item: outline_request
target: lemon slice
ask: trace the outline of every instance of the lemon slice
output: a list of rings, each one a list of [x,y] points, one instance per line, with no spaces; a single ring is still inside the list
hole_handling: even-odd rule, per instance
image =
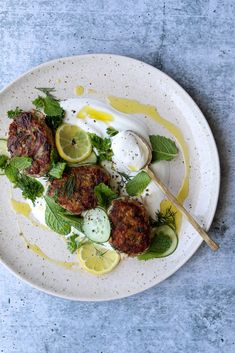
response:
[[[91,153],[92,147],[89,135],[86,132],[75,125],[63,124],[57,129],[55,139],[59,155],[65,160],[71,163],[77,163],[87,158]]]
[[[112,271],[118,264],[120,260],[120,255],[116,251],[108,249],[96,244],[90,243],[85,243],[78,251],[78,256],[82,267],[87,271],[93,274],[98,275],[102,275]]]

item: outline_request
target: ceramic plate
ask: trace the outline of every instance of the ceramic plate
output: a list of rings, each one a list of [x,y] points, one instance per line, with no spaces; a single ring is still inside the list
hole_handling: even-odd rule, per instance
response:
[[[130,58],[106,54],[69,57],[52,61],[39,66],[23,75],[8,86],[0,94],[0,136],[6,136],[9,121],[6,115],[7,111],[17,106],[27,110],[32,107],[31,101],[38,95],[34,87],[55,87],[57,97],[61,99],[75,97],[74,88],[79,85],[85,87],[84,95],[96,94],[101,100],[110,95],[138,100],[142,103],[154,105],[161,116],[172,122],[181,129],[189,148],[191,169],[189,194],[185,204],[196,218],[208,230],[210,226],[216,209],[219,191],[220,173],[218,155],[214,139],[210,129],[202,113],[192,99],[175,81],[159,70],[142,62]],[[33,225],[28,219],[14,213],[10,206],[11,188],[5,177],[0,177],[0,184],[0,253],[1,261],[18,276],[32,285],[48,293],[65,298],[76,300],[90,300],[94,301],[115,299],[128,296],[140,292],[157,284],[171,275],[185,263],[193,254],[203,241],[186,220],[183,220],[179,237],[179,245],[174,254],[166,258],[143,262],[130,258],[126,259],[110,274],[100,277],[96,277],[81,270],[71,270],[50,262],[27,249],[19,234],[21,230],[49,256],[55,259],[71,260],[64,243],[56,234],[42,229]],[[169,164],[168,180],[166,181],[173,192],[177,193],[177,174],[181,167],[177,161]]]

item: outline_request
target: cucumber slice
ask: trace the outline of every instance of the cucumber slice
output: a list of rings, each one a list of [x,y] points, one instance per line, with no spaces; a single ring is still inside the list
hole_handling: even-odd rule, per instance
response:
[[[174,252],[177,247],[178,243],[178,237],[177,235],[171,227],[167,225],[164,225],[154,229],[154,238],[149,250],[150,251],[155,253],[157,258],[158,257],[164,257],[168,256]]]
[[[4,155],[9,157],[10,156],[7,148],[7,140],[5,139],[0,139],[0,155]],[[0,167],[0,175],[4,175],[4,169],[3,171]]]
[[[96,208],[90,210],[85,213],[83,227],[83,231],[88,238],[93,241],[98,243],[102,243],[107,242],[110,236],[111,230],[110,222],[109,221],[108,217],[105,211],[100,208]]]
[[[78,167],[82,165],[91,164],[96,164],[97,162],[97,157],[95,153],[94,152],[90,152],[92,153],[84,160],[78,163],[73,164],[69,164],[70,167]]]

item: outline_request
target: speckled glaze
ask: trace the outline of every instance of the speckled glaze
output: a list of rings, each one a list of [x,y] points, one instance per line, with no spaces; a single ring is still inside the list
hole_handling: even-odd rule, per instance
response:
[[[75,95],[74,88],[79,85],[85,87],[85,95],[94,90],[98,99],[103,100],[109,95],[124,97],[138,100],[143,103],[154,105],[162,116],[180,127],[189,146],[191,167],[189,196],[185,204],[196,218],[208,229],[212,221],[216,208],[219,190],[219,182],[220,176],[218,155],[214,140],[208,125],[200,110],[184,90],[174,81],[160,71],[142,62],[130,58],[112,55],[85,55],[65,58],[46,63],[30,71],[9,85],[0,95],[1,100],[0,115],[0,136],[6,136],[9,121],[6,117],[6,111],[17,106],[27,110],[31,108],[31,101],[38,95],[34,87],[55,87],[57,96],[61,99],[66,99]],[[0,185],[2,192],[0,196],[0,216],[1,232],[0,255],[2,262],[11,269],[14,273],[34,286],[47,292],[59,296],[75,300],[104,300],[120,298],[142,291],[160,282],[171,275],[189,259],[201,243],[201,239],[187,222],[183,221],[181,231],[179,235],[179,245],[175,253],[169,257],[146,262],[140,262],[132,258],[125,259],[111,274],[100,277],[95,277],[79,269],[69,270],[55,265],[37,256],[26,248],[19,235],[21,229],[30,241],[39,245],[48,256],[65,261],[73,261],[60,237],[54,233],[46,231],[34,226],[25,218],[18,216],[19,225],[10,206],[9,183],[5,178],[0,178]],[[171,190],[176,193],[178,185],[177,178],[181,169],[180,160],[170,163],[169,182]],[[159,132],[164,135],[169,136],[167,132],[159,128]]]

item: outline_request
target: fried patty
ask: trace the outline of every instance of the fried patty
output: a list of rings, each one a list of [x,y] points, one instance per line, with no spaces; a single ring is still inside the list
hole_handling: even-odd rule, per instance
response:
[[[30,167],[26,170],[26,173],[33,176],[41,176],[45,174],[49,171],[50,167],[51,159],[51,152],[54,146],[54,142],[52,132],[45,122],[43,114],[34,110],[31,112],[24,112],[14,119],[12,123],[10,124],[9,129],[7,145],[9,151],[12,157],[17,156],[26,156],[32,158],[32,163]]]
[[[110,177],[104,168],[96,165],[92,165],[88,166],[72,167],[69,174],[64,174],[61,179],[54,179],[51,183],[48,190],[48,196],[56,196],[58,203],[64,208],[71,212],[71,213],[79,215],[84,211],[90,209],[97,207],[97,199],[94,192],[94,187],[101,183],[104,183],[108,185],[110,181]]]
[[[111,245],[116,249],[131,256],[135,256],[145,251],[149,247],[150,243],[150,229],[148,216],[146,210],[143,205],[139,202],[129,197],[113,200],[109,213],[109,217],[112,223],[112,231],[110,241]]]

